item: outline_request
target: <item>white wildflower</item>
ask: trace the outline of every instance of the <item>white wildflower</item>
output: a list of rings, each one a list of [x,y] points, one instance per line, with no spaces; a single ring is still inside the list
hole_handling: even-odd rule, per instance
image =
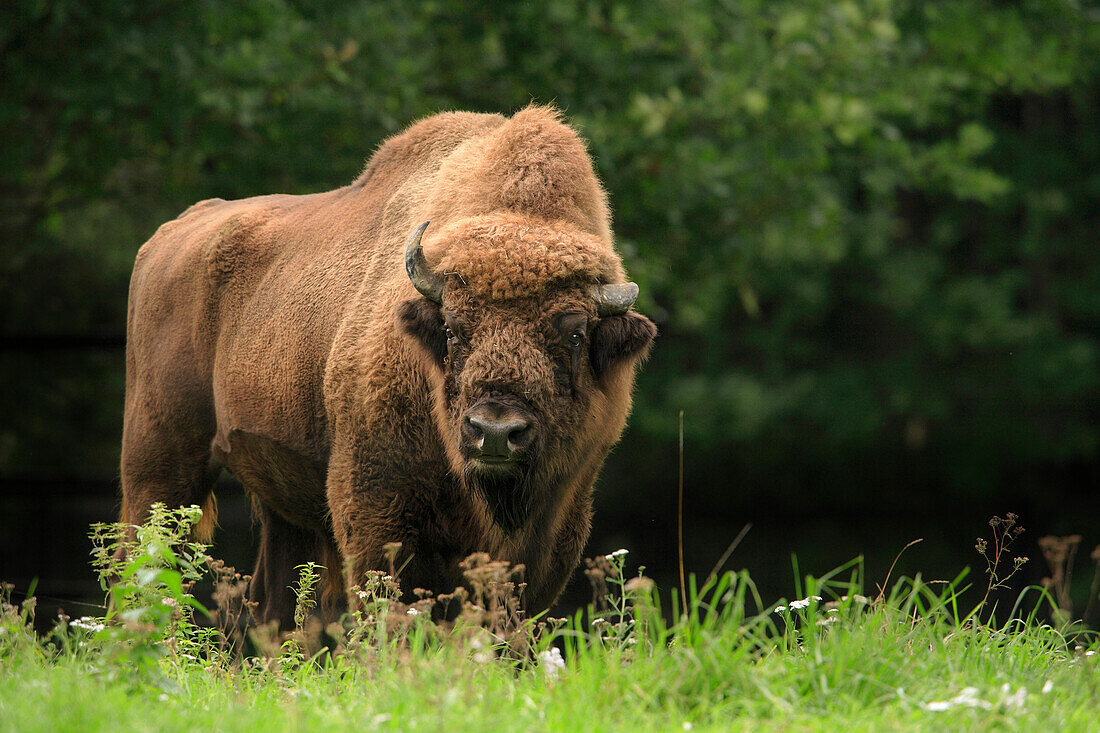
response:
[[[1006,708],[1013,709],[1024,709],[1028,693],[1025,687],[1019,687],[1016,692],[1010,694],[1011,688],[1009,684],[1005,683],[1002,687],[1002,692],[1005,696],[1003,703]]]
[[[560,651],[556,646],[539,653],[538,658],[544,675],[550,680],[556,680],[565,667],[565,663]]]
[[[978,690],[974,687],[966,687],[961,690],[958,695],[946,701],[937,701],[926,703],[922,703],[922,708],[929,711],[939,712],[948,710],[954,707],[962,707],[979,708],[988,710],[992,708],[992,704],[978,697]]]
[[[622,557],[628,554],[628,549],[619,549],[605,556],[609,561],[611,561],[617,558]]]
[[[86,616],[69,621],[69,626],[96,632],[102,631],[106,626],[95,618]]]
[[[775,608],[775,612],[780,613],[787,611],[787,606],[778,606]]]
[[[1054,686],[1052,681],[1048,679],[1044,684],[1041,691],[1043,694],[1047,694],[1052,691]]]
[[[935,712],[940,712],[948,710],[953,707],[953,703],[946,701],[932,701],[934,702],[923,703],[922,706],[925,710]]]
[[[178,607],[178,602],[176,599],[169,597],[165,597],[161,599],[162,604],[171,607]]]
[[[806,598],[791,602],[789,607],[793,610],[799,610],[808,607],[812,601],[821,601],[822,597],[814,595]]]
[[[410,616],[415,616],[420,615],[421,612],[418,609],[414,608],[409,608],[406,613]]]

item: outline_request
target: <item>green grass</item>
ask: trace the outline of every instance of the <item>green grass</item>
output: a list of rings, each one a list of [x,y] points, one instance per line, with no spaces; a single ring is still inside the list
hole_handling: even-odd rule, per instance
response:
[[[352,638],[339,655],[304,660],[305,638],[267,648],[267,658],[241,661],[217,651],[217,638],[193,625],[186,610],[150,622],[139,604],[184,592],[160,568],[131,573],[130,606],[117,610],[114,622],[98,632],[63,625],[49,638],[35,638],[27,628],[28,615],[9,602],[0,616],[0,731],[137,730],[313,731],[330,730],[578,730],[1013,730],[1100,730],[1100,645],[1093,636],[1040,623],[1033,615],[1003,623],[984,621],[958,608],[959,581],[935,586],[903,578],[881,599],[861,596],[857,562],[821,579],[801,579],[807,602],[762,605],[747,573],[732,573],[691,593],[689,617],[668,621],[645,583],[624,592],[621,557],[599,560],[612,599],[607,608],[558,623],[506,627],[502,615],[474,614],[472,600],[492,606],[488,596],[467,601],[464,618],[448,629],[412,614],[380,585],[345,626]],[[1042,591],[1031,588],[1032,600],[1050,603]],[[566,651],[558,665],[551,644]]]

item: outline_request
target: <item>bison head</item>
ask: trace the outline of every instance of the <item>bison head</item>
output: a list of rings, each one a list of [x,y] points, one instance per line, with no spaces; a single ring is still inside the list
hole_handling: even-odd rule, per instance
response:
[[[508,533],[523,526],[539,506],[559,498],[555,494],[589,482],[623,426],[629,407],[634,362],[647,351],[657,329],[648,319],[630,310],[639,290],[634,283],[599,283],[596,260],[614,257],[607,245],[589,246],[596,254],[586,260],[580,246],[552,228],[499,226],[496,222],[466,229],[462,245],[448,244],[439,273],[431,271],[420,243],[427,223],[420,226],[406,241],[406,270],[422,297],[403,302],[398,315],[405,332],[416,339],[434,375],[433,414],[455,474],[483,497],[495,522]]]

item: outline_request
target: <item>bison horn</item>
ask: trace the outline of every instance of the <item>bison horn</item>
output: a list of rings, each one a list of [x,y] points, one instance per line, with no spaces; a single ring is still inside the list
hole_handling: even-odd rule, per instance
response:
[[[591,286],[590,292],[596,303],[598,316],[622,315],[632,306],[638,295],[639,289],[636,283],[628,282],[629,283],[595,285]]]
[[[426,221],[422,224],[408,237],[405,247],[405,264],[407,273],[413,285],[422,295],[438,304],[441,304],[444,284],[443,279],[434,274],[429,268],[422,250],[421,238],[424,231],[430,222]]]

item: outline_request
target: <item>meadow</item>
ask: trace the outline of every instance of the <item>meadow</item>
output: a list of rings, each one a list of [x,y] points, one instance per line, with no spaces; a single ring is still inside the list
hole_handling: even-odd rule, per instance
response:
[[[867,590],[858,559],[820,578],[795,576],[795,598],[764,603],[746,571],[689,581],[686,598],[673,591],[664,611],[659,593],[621,550],[586,561],[594,602],[571,618],[525,618],[518,607],[523,587],[517,570],[475,555],[466,562],[470,590],[403,603],[394,575],[379,572],[352,590],[352,604],[339,623],[323,628],[315,615],[320,568],[303,565],[298,583],[297,629],[281,636],[265,628],[244,629],[250,607],[243,593],[248,579],[205,555],[205,547],[185,539],[198,510],[158,511],[130,545],[125,562],[111,559],[121,537],[118,527],[100,525],[95,532],[95,563],[103,578],[113,577],[107,617],[59,618],[50,634],[34,634],[34,601],[15,602],[11,585],[4,586],[0,619],[0,730],[376,730],[749,730],[1016,729],[1100,730],[1100,643],[1095,634],[1063,617],[1049,589],[1026,588],[1013,608],[992,608],[986,599],[965,611],[959,594],[972,583],[988,589],[1008,584],[1018,563],[1009,556],[1014,519],[999,519],[984,550],[989,573],[934,583],[917,577],[895,579],[882,589]],[[214,584],[216,607],[207,611],[190,595],[194,583],[205,576]]]

